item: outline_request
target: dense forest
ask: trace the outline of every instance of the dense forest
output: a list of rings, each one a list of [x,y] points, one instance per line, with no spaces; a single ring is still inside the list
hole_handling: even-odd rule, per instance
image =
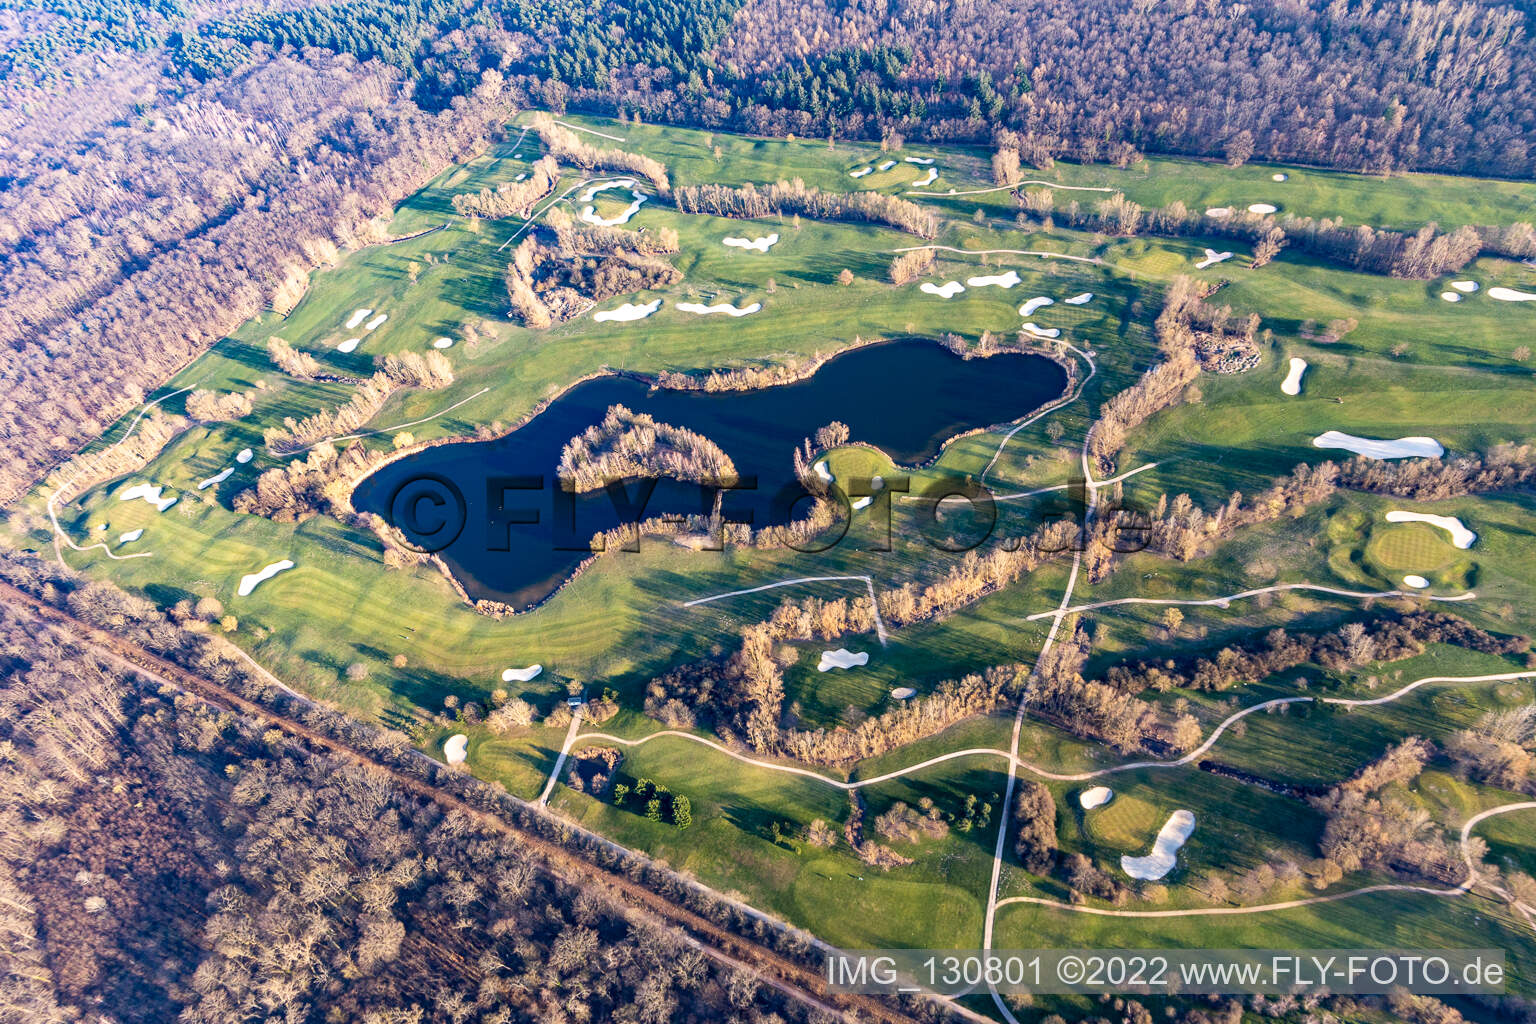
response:
[[[514,836],[469,812],[430,800],[386,775],[167,685],[124,671],[8,604],[0,604],[0,911],[6,939],[0,983],[0,1021],[228,1022],[233,1021],[501,1024],[514,1020],[785,1024],[824,1018],[754,977],[696,947],[661,923],[616,903],[586,877],[574,883]],[[181,625],[105,584],[85,584],[23,559],[5,562],[0,576],[40,587],[92,622],[200,661],[204,670],[229,682],[241,672],[196,626],[199,609]],[[302,716],[317,730],[328,716],[314,707]],[[416,757],[376,738],[404,766]],[[339,723],[337,729],[355,739],[359,726]],[[658,891],[667,884],[632,872]]]
[[[199,84],[143,72],[83,71],[75,80],[25,90],[10,82],[0,119],[0,365],[0,498],[5,501],[89,440],[224,334],[267,307],[289,308],[303,291],[310,268],[336,259],[339,249],[382,240],[382,215],[441,168],[473,152],[510,110],[498,79],[436,114],[413,104],[397,69],[311,49],[291,56],[269,53],[231,77]]]
[[[1057,157],[1124,161],[1145,150],[1243,159],[1272,158],[1364,169],[1431,168],[1517,176],[1529,174],[1536,131],[1536,48],[1520,9],[1489,2],[1268,0],[1239,7],[1107,0],[950,5],[785,3],[780,0],[662,0],[584,5],[561,0],[350,0],[313,4],[98,0],[0,0],[0,343],[9,355],[0,367],[0,501],[17,495],[224,333],[267,306],[285,310],[301,295],[307,272],[346,248],[382,240],[382,215],[439,169],[474,152],[515,108],[538,105],[766,133],[1002,142],[1037,166]],[[1293,231],[1276,244],[1313,244]]]

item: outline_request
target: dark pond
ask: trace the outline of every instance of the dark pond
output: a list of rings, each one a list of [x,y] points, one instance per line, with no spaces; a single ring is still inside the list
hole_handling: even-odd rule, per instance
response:
[[[471,595],[523,608],[546,598],[581,563],[592,535],[633,519],[645,482],[631,481],[625,494],[632,503],[622,515],[609,492],[596,491],[571,498],[560,493],[553,477],[564,445],[619,404],[711,438],[727,453],[741,476],[757,476],[757,489],[725,496],[727,515],[759,526],[790,521],[806,512],[793,472],[793,450],[807,437],[835,419],[850,426],[852,441],[873,444],[901,465],[917,465],[934,457],[948,440],[970,430],[1014,421],[1063,393],[1067,375],[1054,361],[1034,355],[1012,354],[965,360],[929,340],[910,339],[862,347],[829,360],[810,379],[757,391],[714,393],[653,389],[641,380],[601,377],[573,387],[523,427],[498,440],[439,445],[390,464],[361,482],[352,500],[356,508],[383,516],[427,550],[437,550]],[[696,484],[662,479],[645,502],[642,518],[709,511],[714,493]]]

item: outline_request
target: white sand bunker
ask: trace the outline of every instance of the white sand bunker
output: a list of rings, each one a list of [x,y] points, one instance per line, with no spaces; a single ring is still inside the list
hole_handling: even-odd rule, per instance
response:
[[[1444,453],[1444,448],[1433,438],[1417,436],[1388,440],[1363,438],[1331,429],[1313,440],[1314,447],[1344,449],[1370,458],[1381,459],[1410,458],[1440,458]]]
[[[337,345],[337,351],[343,353],[351,353],[356,349],[362,338],[351,338],[342,342]]]
[[[231,466],[210,477],[203,480],[197,485],[197,489],[201,491],[222,482],[234,473],[234,467]]]
[[[866,166],[862,168],[848,173],[851,178],[860,178],[873,172],[873,166]]]
[[[766,253],[770,247],[778,242],[780,237],[778,233],[774,232],[766,236],[750,239],[742,237],[728,236],[722,239],[724,246],[734,247]]]
[[[1289,361],[1289,371],[1280,388],[1285,395],[1294,396],[1300,394],[1302,378],[1309,365],[1306,359],[1292,356]]]
[[[1258,214],[1271,214],[1275,213],[1279,210],[1275,205],[1267,203],[1252,203],[1247,208],[1248,212]]]
[[[1057,328],[1042,328],[1032,322],[1027,322],[1022,325],[1022,329],[1028,332],[1035,337],[1039,338],[1050,339],[1060,338],[1061,330]]]
[[[1196,268],[1203,270],[1232,258],[1234,254],[1230,251],[1224,252],[1219,252],[1210,248],[1205,248],[1205,258],[1195,264]]]
[[[987,275],[968,278],[966,284],[971,287],[982,287],[992,285],[1004,288],[1011,288],[1019,284],[1021,280],[1015,271],[1010,270],[1000,275]]]
[[[913,687],[907,686],[892,688],[890,696],[897,700],[907,700],[915,696],[916,691]]]
[[[1500,286],[1489,289],[1488,293],[1489,297],[1500,301],[1519,302],[1536,301],[1536,294],[1523,292]]]
[[[662,300],[658,298],[649,303],[641,305],[626,303],[613,310],[597,312],[593,314],[593,320],[597,322],[607,322],[611,321],[624,322],[639,320],[650,316],[660,308]]]
[[[139,528],[122,533],[119,537],[119,544],[124,544],[133,542],[141,538],[144,532],[144,528]]]
[[[1470,294],[1476,292],[1480,285],[1475,281],[1470,280],[1452,281],[1450,286],[1458,292]]]
[[[876,169],[882,172],[887,171],[896,165],[896,160],[887,160],[880,163]]]
[[[1065,299],[1063,300],[1064,304],[1075,305],[1082,305],[1089,302],[1094,298],[1093,293],[1089,292],[1085,292]]]
[[[602,227],[612,227],[627,223],[638,211],[645,200],[645,196],[639,195],[623,211],[610,218],[604,218],[597,215],[593,206],[584,206],[579,215],[579,219],[587,223]]]
[[[237,589],[237,596],[247,596],[260,584],[282,572],[294,567],[295,563],[287,558],[270,564],[257,572],[242,576]]]
[[[1447,292],[1442,292],[1440,296],[1444,301],[1453,303],[1461,301],[1462,295],[1453,291],[1445,291]]]
[[[937,168],[929,168],[926,175],[922,178],[914,182],[915,186],[921,187],[933,184],[937,179],[939,175]]]
[[[528,682],[539,676],[543,670],[541,664],[534,664],[524,668],[508,668],[502,673],[501,678],[503,682]]]
[[[1175,866],[1177,853],[1195,829],[1196,821],[1193,812],[1185,809],[1175,810],[1156,836],[1152,853],[1144,857],[1121,856],[1121,868],[1131,877],[1143,880],[1158,880],[1168,874]]]
[[[382,325],[388,318],[388,314],[379,314],[367,322],[364,326],[364,331],[373,331]]]
[[[578,218],[584,222],[603,227],[611,227],[626,223],[636,214],[647,197],[635,189],[636,181],[630,177],[596,184],[591,186],[584,192],[579,201],[590,204],[599,192],[609,189],[621,189],[630,191],[634,198],[627,208],[610,219],[597,216],[594,205],[583,206]]]
[[[245,464],[250,462],[254,456],[253,450],[249,448],[244,448],[236,456],[236,462],[240,464]]]
[[[855,510],[861,510],[870,506],[874,502],[875,493],[870,495],[861,497],[851,503],[851,508]],[[884,482],[882,477],[875,475],[871,481],[871,491],[877,493],[884,488]]]
[[[936,161],[932,158],[906,157],[904,162],[921,165],[931,165]]]
[[[345,323],[345,328],[349,330],[354,329],[366,319],[374,310],[359,307]]]
[[[432,342],[432,347],[436,349],[446,349],[450,347],[454,344],[453,339],[446,337],[439,337]]]
[[[923,282],[920,286],[920,291],[947,299],[966,290],[958,281],[948,281],[941,285],[937,285],[930,282]]]
[[[127,501],[141,499],[155,506],[158,512],[163,512],[176,503],[177,497],[162,497],[163,486],[141,483],[130,486],[119,494],[119,501]]]
[[[817,476],[825,483],[830,484],[834,482],[834,477],[827,465],[826,460],[821,460],[816,463],[813,468]]]
[[[1271,176],[1273,182],[1284,182],[1288,180],[1288,175],[1284,173],[1276,173]]]
[[[762,307],[760,303],[755,302],[745,307],[738,307],[730,303],[719,303],[708,306],[698,303],[678,303],[676,309],[701,315],[719,314],[723,313],[733,317],[739,317],[758,312]]]
[[[1402,577],[1402,582],[1407,586],[1414,589],[1425,589],[1430,585],[1429,580],[1422,576],[1414,574],[1409,574]]]
[[[1107,804],[1113,797],[1113,791],[1109,787],[1095,786],[1081,792],[1079,796],[1080,806],[1084,809],[1093,809]]]
[[[1401,510],[1391,510],[1386,515],[1386,520],[1393,523],[1420,522],[1442,529],[1448,533],[1454,546],[1461,549],[1470,548],[1476,539],[1476,534],[1465,526],[1459,518],[1451,516],[1444,516]]]
[[[1215,207],[1204,210],[1206,216],[1217,219],[1223,219],[1231,216],[1233,212],[1232,207]]]
[[[825,672],[833,668],[846,669],[867,665],[870,655],[866,652],[853,653],[845,648],[840,648],[834,651],[823,651],[818,666],[818,672]]]
[[[445,741],[443,747],[446,763],[451,764],[457,764],[464,763],[467,757],[467,747],[468,737],[464,734],[455,734]]]
[[[1039,309],[1054,304],[1053,298],[1042,296],[1037,296],[1027,301],[1019,307],[1019,314],[1024,317],[1032,316]]]
[[[597,195],[603,191],[611,189],[633,189],[637,183],[634,178],[624,177],[594,184],[587,188],[578,200],[583,203],[591,203]]]

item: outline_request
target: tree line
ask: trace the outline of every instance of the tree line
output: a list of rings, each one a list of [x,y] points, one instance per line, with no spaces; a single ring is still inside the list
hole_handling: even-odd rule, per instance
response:
[[[612,405],[601,421],[565,443],[556,472],[562,485],[580,493],[601,488],[614,481],[642,477],[667,477],[685,481],[724,481],[736,478],[736,470],[729,456],[707,437],[685,428],[658,422],[649,414],[638,414],[623,405]]]
[[[0,167],[0,345],[8,357],[0,361],[0,500],[8,500],[94,437],[209,346],[275,302],[291,302],[310,268],[336,258],[337,248],[381,239],[383,214],[445,166],[474,152],[512,109],[501,79],[494,73],[440,114],[425,113],[411,101],[398,72],[313,50],[292,57],[268,53],[227,79],[152,87],[160,68],[118,76],[93,74],[44,94],[8,83],[0,102],[13,118],[20,104],[32,112],[10,132]]]
[[[1342,218],[1310,218],[1292,214],[1274,215],[1232,210],[1221,216],[1191,210],[1179,199],[1161,208],[1145,208],[1119,193],[1086,206],[1074,198],[1058,206],[1054,189],[1043,186],[1014,192],[1022,227],[1035,223],[1049,227],[1059,223],[1077,229],[1124,236],[1221,237],[1247,242],[1254,246],[1253,268],[1265,265],[1286,246],[1325,261],[1357,271],[1401,278],[1427,280],[1462,269],[1481,254],[1520,260],[1536,256],[1536,229],[1528,222],[1490,226],[1464,225],[1443,233],[1435,222],[1409,232],[1346,224]]]
[[[682,280],[682,272],[662,256],[676,251],[676,234],[599,229],[594,233],[572,227],[568,220],[556,219],[555,246],[548,245],[532,234],[515,248],[503,279],[514,314],[531,328],[545,328],[587,312],[593,304],[610,297],[672,285]],[[586,248],[598,251],[587,256]]]
[[[526,217],[537,202],[552,192],[559,177],[558,163],[551,155],[545,155],[535,162],[525,180],[500,183],[494,190],[487,187],[478,192],[455,194],[451,200],[454,211],[462,216],[485,218]]]
[[[407,388],[440,389],[452,384],[454,377],[450,362],[442,352],[434,350],[425,354],[413,352],[385,355],[378,362],[379,367],[372,377],[358,384],[350,400],[332,410],[322,410],[304,418],[284,417],[281,426],[268,428],[263,436],[269,450],[283,454],[290,454],[328,438],[354,431],[373,418],[393,394]]]
[[[445,1019],[499,1024],[520,1007],[532,1016],[566,1011],[599,1019],[625,1019],[641,998],[667,997],[634,1019],[660,1022],[692,1016],[711,1021],[741,1015],[751,1024],[805,1020],[803,1005],[722,972],[688,985],[652,973],[628,952],[627,935],[678,967],[697,964],[640,923],[627,933],[590,903],[571,924],[581,891],[555,876],[516,867],[524,848],[468,818],[395,789],[387,779],[349,767],[351,762],[297,748],[236,715],[220,714],[174,741],[176,755],[198,756],[232,747],[240,759],[298,756],[313,767],[260,772],[242,788],[252,801],[243,805],[215,793],[213,800],[178,766],[170,778],[120,788],[110,772],[98,786],[126,817],[121,828],[103,826],[78,799],[88,827],[64,827],[70,842],[121,846],[124,838],[165,836],[195,849],[202,873],[161,874],[167,855],[153,851],[138,870],[115,870],[110,876],[142,881],[169,918],[145,918],[146,946],[136,946],[114,933],[103,945],[145,958],[135,968],[100,973],[103,983],[134,987],[128,996],[108,1001],[133,1020],[162,1021],[198,1004],[207,1014],[190,1019],[228,1020],[239,1014],[240,1000],[287,992],[315,1021],[336,1005],[336,1016],[379,1024]],[[702,919],[814,971],[821,968],[821,953],[795,933],[633,851],[625,850],[452,767],[421,757],[401,735],[307,700],[256,672],[215,634],[175,622],[145,600],[24,553],[0,548],[0,579],[231,690],[408,777],[422,778],[437,790],[613,874],[623,875]],[[394,892],[394,902],[381,909],[427,942],[405,941],[399,959],[386,959],[342,987],[329,986],[313,954],[330,948],[353,973],[365,923],[380,912],[364,895]],[[35,847],[17,847],[17,838],[58,837],[57,817],[38,817],[22,832],[7,828],[0,846],[0,864],[54,862],[61,868],[58,908],[107,925],[136,927],[136,915],[96,917],[80,901],[79,859],[39,858]],[[221,884],[238,886],[228,919],[210,927],[237,926],[231,937],[259,935],[262,941],[217,947],[203,939],[205,895]],[[319,898],[323,944],[306,944],[301,930],[261,931],[286,924],[294,902]],[[220,834],[251,843],[251,852],[225,858],[231,871],[217,873],[203,825],[210,813]],[[135,802],[152,793],[175,797],[166,830],[141,824]],[[540,923],[509,918],[502,878],[530,879],[524,901]],[[419,874],[377,878],[401,848],[426,869]],[[553,970],[505,988],[503,967],[478,966],[488,944],[508,972]],[[164,944],[185,935],[198,951],[167,968]],[[609,948],[636,970],[589,975]],[[29,785],[7,790],[7,800],[35,801],[58,788]],[[0,683],[34,694],[49,692],[34,679],[7,672]],[[39,724],[56,717],[48,704],[3,700],[6,711],[37,709]],[[212,773],[221,786],[238,787],[250,766],[230,774],[218,760]],[[58,662],[95,679],[100,674],[87,658],[72,654]],[[905,1011],[921,1020],[936,1020],[933,1004],[903,1001]],[[143,692],[167,704],[195,706],[197,701],[147,687]],[[132,731],[140,736],[173,720],[159,712]],[[174,988],[172,1000],[144,1001],[149,985]],[[45,996],[52,981],[35,972],[23,980]],[[555,941],[583,926],[597,932],[597,948],[585,936]],[[272,906],[273,917],[249,920],[259,902]],[[251,955],[266,946],[286,951],[279,959]],[[460,1002],[438,1002],[457,993],[473,1004],[467,1012]],[[101,989],[77,997],[96,1007]],[[316,822],[329,822],[339,831],[329,839]],[[390,827],[407,831],[402,842],[391,841]],[[394,928],[376,915],[385,941]],[[68,697],[55,702],[62,709],[81,703]]]
[[[692,214],[704,214],[742,219],[760,219],[772,216],[799,215],[824,220],[846,220],[882,224],[924,238],[934,238],[938,229],[937,215],[908,200],[878,192],[834,193],[821,190],[795,179],[760,186],[750,183],[740,187],[711,184],[680,186],[674,190],[674,201],[681,212]]]
[[[683,1019],[737,1019],[757,1023],[811,1020],[801,1005],[642,921],[594,887],[556,875],[521,844],[460,811],[450,812],[334,754],[313,751],[247,718],[143,681],[16,616],[0,606],[0,641],[12,654],[0,683],[0,736],[13,754],[0,813],[8,825],[0,851],[0,884],[14,972],[7,988],[7,1016],[51,1022],[104,1013],[121,1022],[223,1022],[280,1013],[294,1022],[345,1019],[375,1024],[416,1024],[428,1020],[489,1024],[528,1019],[624,1019],[657,1024]],[[675,797],[671,814],[681,827],[684,797]]]
[[[541,113],[534,118],[533,126],[550,155],[586,169],[605,169],[633,173],[650,181],[662,195],[670,194],[671,186],[665,165],[654,158],[615,148],[603,148],[584,142],[575,131],[555,122],[549,115]]]

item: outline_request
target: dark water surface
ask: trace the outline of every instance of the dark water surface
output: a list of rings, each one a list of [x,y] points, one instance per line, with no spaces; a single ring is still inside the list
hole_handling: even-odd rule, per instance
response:
[[[498,440],[440,445],[392,463],[362,481],[353,496],[354,507],[383,516],[427,549],[438,550],[470,595],[525,608],[550,595],[582,561],[592,534],[635,518],[633,508],[621,515],[609,494],[599,490],[570,499],[560,495],[554,476],[563,446],[618,404],[712,439],[729,455],[740,475],[757,477],[757,490],[726,495],[727,514],[762,526],[804,515],[808,504],[788,505],[800,493],[794,482],[793,451],[801,441],[835,419],[850,426],[852,441],[873,445],[904,466],[932,459],[949,439],[971,430],[1015,421],[1061,394],[1067,384],[1064,370],[1040,355],[1012,354],[965,360],[929,340],[910,339],[862,347],[833,358],[805,381],[753,391],[713,393],[654,389],[642,381],[612,375],[574,386],[528,423]],[[709,511],[714,493],[691,483],[661,480],[646,502],[642,518]],[[630,482],[627,497],[638,501],[644,482]]]

